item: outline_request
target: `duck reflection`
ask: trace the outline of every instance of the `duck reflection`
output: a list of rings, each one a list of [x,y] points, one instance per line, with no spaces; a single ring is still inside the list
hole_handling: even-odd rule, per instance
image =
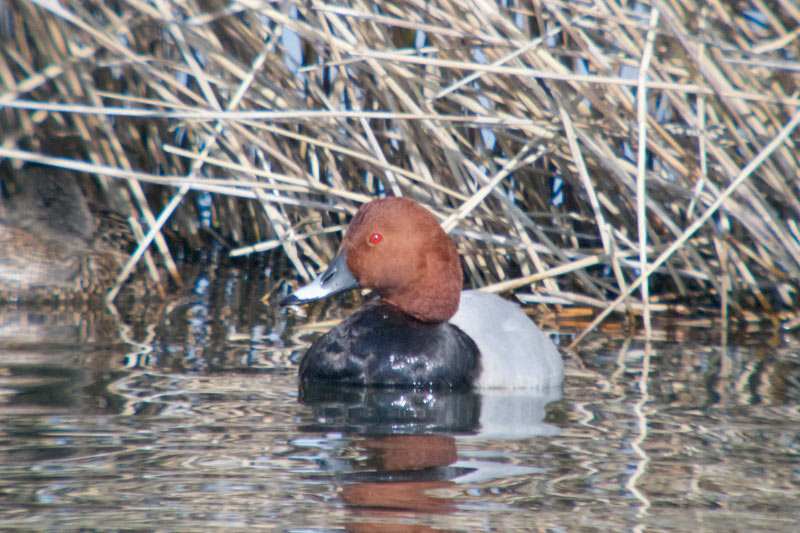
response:
[[[406,389],[334,386],[318,382],[303,384],[300,389],[300,402],[313,407],[314,420],[302,428],[308,431],[335,431],[353,434],[420,434],[438,432],[470,433],[476,431],[479,423],[480,409],[480,396],[473,391],[438,391],[419,389]]]
[[[335,459],[319,461],[322,468],[334,474],[341,487],[341,499],[353,511],[353,519],[346,527],[352,531],[407,531],[407,512],[447,514],[457,510],[458,501],[448,494],[460,493],[459,484],[480,482],[502,477],[535,474],[539,469],[492,460],[471,460],[459,458],[458,444],[477,438],[502,439],[558,434],[558,428],[543,421],[546,403],[560,398],[560,390],[531,392],[497,391],[450,391],[379,388],[355,388],[305,383],[300,390],[300,401],[311,408],[314,418],[300,425],[303,431],[326,434],[350,452],[337,456],[356,457],[352,460]],[[417,524],[418,531],[433,531]]]
[[[353,511],[355,520],[348,524],[348,531],[404,531],[408,524],[390,524],[393,518],[400,519],[405,512],[448,514],[456,510],[456,503],[453,499],[432,495],[433,490],[445,491],[453,487],[461,469],[452,467],[458,460],[455,438],[451,436],[441,435],[386,435],[358,440],[354,445],[369,453],[368,466],[372,468],[375,475],[354,474],[342,487],[341,498]],[[417,531],[433,531],[422,525],[417,525]]]
[[[339,432],[358,435],[419,434],[445,433],[488,438],[522,438],[558,434],[558,428],[545,422],[546,405],[561,398],[561,387],[541,390],[503,390],[459,391],[370,387],[349,387],[319,382],[302,384],[299,391],[299,401],[312,408],[314,419],[303,424],[301,429],[311,432]]]

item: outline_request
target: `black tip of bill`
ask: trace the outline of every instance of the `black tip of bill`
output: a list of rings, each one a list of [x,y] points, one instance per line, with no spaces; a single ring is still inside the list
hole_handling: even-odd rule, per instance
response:
[[[284,307],[282,306],[295,305],[303,302],[298,298],[293,294],[290,294],[280,300],[279,305],[279,306]]]

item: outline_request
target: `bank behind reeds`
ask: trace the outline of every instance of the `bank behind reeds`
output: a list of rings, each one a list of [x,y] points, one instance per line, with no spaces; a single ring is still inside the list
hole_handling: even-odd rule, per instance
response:
[[[409,195],[429,207],[458,241],[470,285],[537,294],[535,301],[637,310],[643,307],[639,274],[650,273],[646,295],[654,310],[687,309],[698,303],[767,311],[796,306],[800,263],[798,182],[800,11],[793,2],[532,2],[403,1],[390,3],[352,2],[346,7],[320,2],[101,2],[12,0],[2,4],[0,90],[3,172],[30,160],[96,174],[113,209],[132,213],[151,231],[157,219],[190,237],[205,225],[222,235],[239,255],[281,248],[300,278],[309,278],[330,259],[350,214],[374,194]],[[157,238],[158,253],[168,265],[169,248]]]

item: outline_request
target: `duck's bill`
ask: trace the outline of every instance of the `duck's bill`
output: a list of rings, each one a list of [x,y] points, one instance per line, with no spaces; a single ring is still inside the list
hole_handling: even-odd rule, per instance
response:
[[[281,300],[280,305],[282,306],[298,304],[312,301],[327,297],[341,292],[359,287],[358,281],[354,277],[347,268],[346,261],[346,253],[342,250],[333,260],[328,267],[323,273],[310,283],[298,289]]]

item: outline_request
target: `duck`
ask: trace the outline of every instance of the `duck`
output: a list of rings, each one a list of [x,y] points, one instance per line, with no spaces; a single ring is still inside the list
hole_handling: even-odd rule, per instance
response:
[[[130,247],[134,239],[123,218],[112,214],[92,212],[73,172],[32,165],[13,172],[2,172],[0,183],[7,193],[0,197],[0,301],[54,301],[84,299],[100,295],[112,285],[127,256],[125,246]]]
[[[553,342],[519,306],[495,294],[474,290],[463,290],[463,275],[457,246],[427,208],[406,197],[376,198],[360,207],[351,220],[336,254],[322,274],[308,284],[292,292],[281,300],[280,306],[298,305],[355,289],[370,289],[378,298],[369,301],[313,342],[300,359],[298,374],[301,383],[323,383],[371,387],[402,387],[459,390],[486,389],[510,389],[547,390],[561,387],[563,378],[563,359]]]

